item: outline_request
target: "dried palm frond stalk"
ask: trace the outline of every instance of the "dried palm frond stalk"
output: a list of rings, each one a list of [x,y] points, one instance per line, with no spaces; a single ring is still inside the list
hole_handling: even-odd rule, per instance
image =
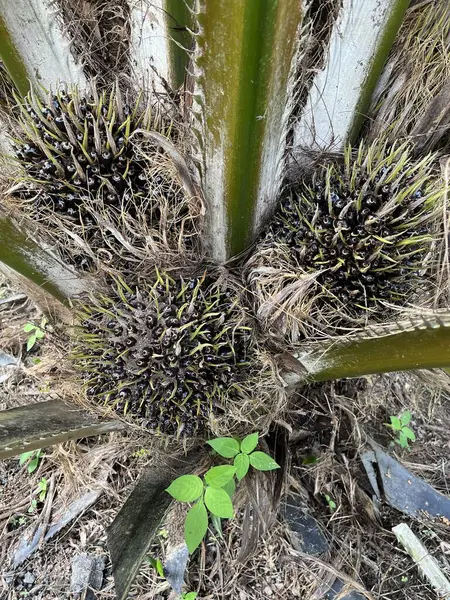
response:
[[[392,142],[396,140],[410,136],[412,142],[418,146],[418,151],[435,149],[441,147],[450,150],[450,111],[449,107],[450,87],[450,5],[446,2],[424,2],[409,9],[375,93],[368,122],[368,138],[372,140],[381,136]]]
[[[116,281],[116,289],[107,296],[96,296],[80,310],[81,324],[77,331],[73,358],[80,372],[89,400],[111,409],[140,426],[153,432],[173,436],[191,437],[202,434],[205,430],[223,432],[239,429],[248,430],[272,418],[277,399],[273,389],[279,387],[271,371],[264,365],[255,345],[251,324],[243,311],[236,291],[208,273],[188,278],[174,277],[156,269],[153,277],[138,287],[130,286],[121,279]],[[261,383],[258,388],[257,377]]]
[[[34,221],[43,224],[67,260],[82,270],[93,270],[101,265],[126,275],[138,272],[144,263],[151,265],[188,261],[190,256],[198,258],[201,205],[199,198],[188,193],[175,163],[164,147],[180,139],[173,121],[140,98],[130,102],[118,90],[99,93],[94,85],[90,96],[81,96],[76,89],[64,90],[49,94],[47,102],[42,102],[33,92],[20,107],[19,130],[15,139],[17,161],[24,171],[15,192],[15,207]],[[153,131],[160,135],[161,143],[155,142]]]
[[[336,160],[318,169],[309,181],[304,181],[286,192],[274,217],[258,243],[256,252],[246,266],[247,283],[252,296],[257,314],[263,325],[276,335],[285,335],[292,341],[299,340],[308,328],[308,335],[324,333],[335,327],[354,328],[365,324],[368,319],[383,319],[387,315],[385,305],[401,306],[416,299],[430,285],[428,276],[433,265],[431,253],[437,234],[443,194],[433,176],[433,154],[414,162],[406,144],[390,146],[377,142],[368,147],[362,145],[355,151],[348,146],[342,162]]]

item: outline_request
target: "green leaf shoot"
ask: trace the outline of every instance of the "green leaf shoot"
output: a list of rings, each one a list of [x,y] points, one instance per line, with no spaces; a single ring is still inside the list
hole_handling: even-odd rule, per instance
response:
[[[30,351],[34,346],[36,342],[36,335],[34,334],[30,336],[27,341],[27,351]]]
[[[19,463],[20,467],[22,465],[32,457],[35,453],[35,451],[33,450],[31,451],[25,452],[21,454],[19,459]]]
[[[395,416],[390,416],[391,426],[394,430],[398,431],[401,429],[402,425],[400,420],[399,417]]]
[[[158,558],[148,557],[148,561],[152,567],[156,570],[157,574],[162,578],[165,578],[163,566],[161,560]]]
[[[249,455],[250,464],[256,469],[262,471],[268,471],[275,470],[281,467],[267,454],[260,451],[256,451]]]
[[[406,438],[411,441],[413,442],[416,441],[416,436],[414,432],[408,427],[406,427],[406,426],[402,428],[402,431]]]
[[[335,501],[327,494],[324,495],[324,496],[329,508],[332,512],[336,510],[337,506]]]
[[[35,336],[37,339],[41,339],[44,338],[45,334],[46,333],[39,328],[36,328],[35,331]]]
[[[203,483],[199,476],[192,475],[183,475],[174,480],[166,490],[173,498],[181,502],[193,502],[199,498],[203,491]]]
[[[240,453],[236,456],[234,460],[234,465],[236,468],[236,476],[239,482],[243,479],[249,470],[250,462],[249,455]]]
[[[258,444],[259,438],[259,434],[260,433],[256,432],[247,436],[242,440],[240,448],[242,453],[247,454],[249,454],[254,451]]]
[[[232,478],[223,488],[229,496],[232,501],[236,488],[236,484],[234,478]]]
[[[30,474],[34,472],[37,468],[39,461],[39,457],[36,455],[29,463],[27,469]]]
[[[239,450],[239,442],[231,437],[223,437],[210,440],[207,442],[219,455],[225,458],[232,458],[238,454]]]
[[[38,488],[40,492],[39,495],[39,499],[42,503],[43,502],[46,496],[48,484],[47,485],[47,480],[44,476],[39,482],[38,484]]]
[[[224,489],[218,488],[208,487],[205,492],[205,505],[212,514],[222,518],[233,518],[233,506],[229,495]]]
[[[401,425],[403,426],[407,426],[410,423],[412,416],[410,411],[404,411],[400,416]]]
[[[189,553],[193,553],[198,547],[205,536],[208,528],[208,514],[203,500],[199,500],[187,513],[185,524],[185,540]]]
[[[213,467],[206,472],[204,476],[205,481],[207,485],[216,488],[221,488],[227,484],[233,477],[236,471],[236,467],[229,465],[222,465],[220,466]]]

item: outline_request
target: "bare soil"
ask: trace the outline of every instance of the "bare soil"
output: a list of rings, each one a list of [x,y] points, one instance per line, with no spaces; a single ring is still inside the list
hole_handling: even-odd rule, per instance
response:
[[[421,577],[415,564],[397,542],[390,528],[406,521],[436,559],[443,572],[450,578],[450,524],[442,520],[413,520],[382,502],[378,508],[372,500],[373,492],[359,457],[369,436],[398,458],[407,468],[445,494],[449,495],[450,415],[448,407],[447,376],[441,373],[415,373],[373,377],[304,387],[293,400],[272,438],[273,442],[281,431],[288,433],[288,445],[280,444],[287,461],[282,482],[273,478],[254,478],[239,492],[237,518],[225,524],[222,540],[211,532],[199,551],[191,559],[186,577],[186,591],[198,591],[198,600],[217,599],[258,600],[262,598],[319,600],[333,597],[326,594],[335,580],[340,578],[348,588],[374,600],[432,600],[438,596]],[[105,531],[122,505],[143,468],[152,460],[146,439],[130,433],[118,432],[43,449],[37,469],[32,473],[16,458],[0,461],[0,599],[50,600],[77,597],[70,594],[72,561],[80,552],[104,556],[105,566],[102,588],[93,596],[99,600],[113,599],[115,595]],[[0,387],[0,410],[64,395],[65,374],[62,359],[67,348],[63,332],[54,327],[30,352],[25,351],[28,334],[22,330],[26,322],[40,323],[41,313],[28,298],[19,302],[0,306],[0,350],[19,358],[19,366]],[[281,504],[288,490],[298,495],[318,522],[329,543],[329,551],[319,556],[308,556],[294,546],[287,526],[279,516],[279,506],[273,507],[273,489],[282,484]],[[49,541],[42,542],[28,560],[14,570],[11,564],[19,543],[27,531],[98,484],[103,491],[96,503]],[[158,576],[148,562],[144,562],[129,597],[141,600],[175,599],[166,581]],[[181,531],[183,519],[178,508],[170,510],[150,552],[164,561],[171,540]],[[412,412],[411,426],[418,439],[405,451],[393,443],[393,434],[384,424],[406,409]],[[4,279],[0,283],[0,300],[21,292]],[[40,501],[38,486],[44,477],[48,486],[47,496]]]

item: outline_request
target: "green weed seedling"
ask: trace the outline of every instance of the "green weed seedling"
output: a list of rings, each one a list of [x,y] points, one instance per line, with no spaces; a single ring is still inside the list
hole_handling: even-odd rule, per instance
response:
[[[386,426],[392,429],[397,435],[395,442],[402,448],[408,448],[409,442],[413,442],[416,440],[416,436],[410,427],[408,427],[412,417],[410,411],[405,411],[398,416],[390,416],[391,423],[385,423]]]
[[[157,573],[161,578],[165,578],[163,565],[160,559],[158,558],[154,558],[150,556],[151,557],[147,557],[147,560],[152,567],[154,568]]]
[[[159,558],[154,558],[150,556],[146,558],[151,566],[155,569],[159,577],[165,579],[164,570],[163,564]],[[196,600],[198,593],[193,591],[191,592],[187,592],[183,593],[179,596],[179,600]]]
[[[324,497],[331,512],[333,512],[336,510],[337,506],[335,501],[327,494],[325,494]]]
[[[48,487],[47,480],[44,476],[39,482],[38,484],[39,492],[39,499],[42,503],[44,501],[46,496]]]
[[[25,332],[30,334],[27,340],[27,351],[30,351],[35,345],[37,340],[43,339],[45,336],[45,327],[47,323],[47,319],[43,316],[40,326],[37,326],[29,322],[25,324],[23,330]]]
[[[21,454],[19,460],[19,464],[22,465],[28,461],[27,469],[30,474],[34,472],[37,468],[40,460],[43,456],[41,448],[37,450],[33,450]]]
[[[208,530],[209,516],[217,532],[221,536],[221,519],[229,519],[233,517],[234,513],[232,501],[236,487],[236,479],[239,483],[247,474],[251,466],[258,471],[270,471],[280,467],[267,453],[256,450],[259,439],[259,433],[253,433],[241,440],[229,437],[216,438],[207,442],[220,457],[233,460],[233,464],[226,464],[213,467],[206,472],[202,478],[195,475],[184,475],[174,480],[166,490],[175,500],[193,504],[187,514],[185,524],[185,539],[189,552],[193,553],[203,540]]]
[[[44,477],[39,481],[38,486],[39,493],[38,498],[41,503],[42,502],[44,501],[47,493],[48,486],[47,479]],[[28,509],[28,513],[33,513],[36,509],[38,500],[34,498],[31,501],[30,507]]]

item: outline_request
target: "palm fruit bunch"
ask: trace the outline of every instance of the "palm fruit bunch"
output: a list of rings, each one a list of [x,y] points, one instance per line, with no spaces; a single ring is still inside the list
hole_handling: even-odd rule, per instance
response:
[[[153,125],[154,114],[149,106],[142,107],[140,98],[132,105],[124,101],[118,87],[115,91],[99,93],[93,86],[90,95],[82,96],[75,89],[50,93],[45,103],[31,92],[20,107],[21,136],[15,140],[16,156],[26,173],[20,192],[21,199],[29,199],[29,214],[38,221],[43,220],[48,224],[50,215],[62,218],[69,227],[82,232],[82,237],[94,247],[101,246],[102,241],[95,215],[99,214],[116,225],[124,215],[135,219],[143,210],[147,224],[158,223],[160,207],[156,195],[162,195],[168,203],[177,204],[177,187],[166,183],[162,171],[151,169],[141,148],[142,138],[136,129],[149,130]],[[77,262],[78,267],[88,267],[86,255]],[[153,155],[159,151],[153,147]]]
[[[275,243],[286,246],[290,262],[306,272],[317,274],[317,282],[331,303],[343,308],[354,315],[383,301],[401,303],[408,299],[411,289],[419,289],[425,266],[424,261],[431,248],[440,192],[430,181],[433,156],[429,156],[417,163],[412,161],[406,144],[389,148],[384,144],[376,143],[368,148],[361,145],[355,156],[351,148],[346,149],[343,164],[337,162],[327,165],[315,172],[310,182],[302,183],[285,196],[262,241],[262,247]]]
[[[236,294],[229,290],[221,290],[216,281],[206,274],[186,280],[172,278],[166,273],[155,270],[154,280],[134,289],[120,279],[113,294],[96,298],[80,312],[81,322],[73,357],[83,377],[87,396],[97,403],[111,408],[119,414],[128,416],[135,422],[152,431],[168,435],[191,436],[203,430],[212,414],[220,412],[226,401],[239,398],[239,384],[252,361],[250,346],[250,329],[245,325]]]

